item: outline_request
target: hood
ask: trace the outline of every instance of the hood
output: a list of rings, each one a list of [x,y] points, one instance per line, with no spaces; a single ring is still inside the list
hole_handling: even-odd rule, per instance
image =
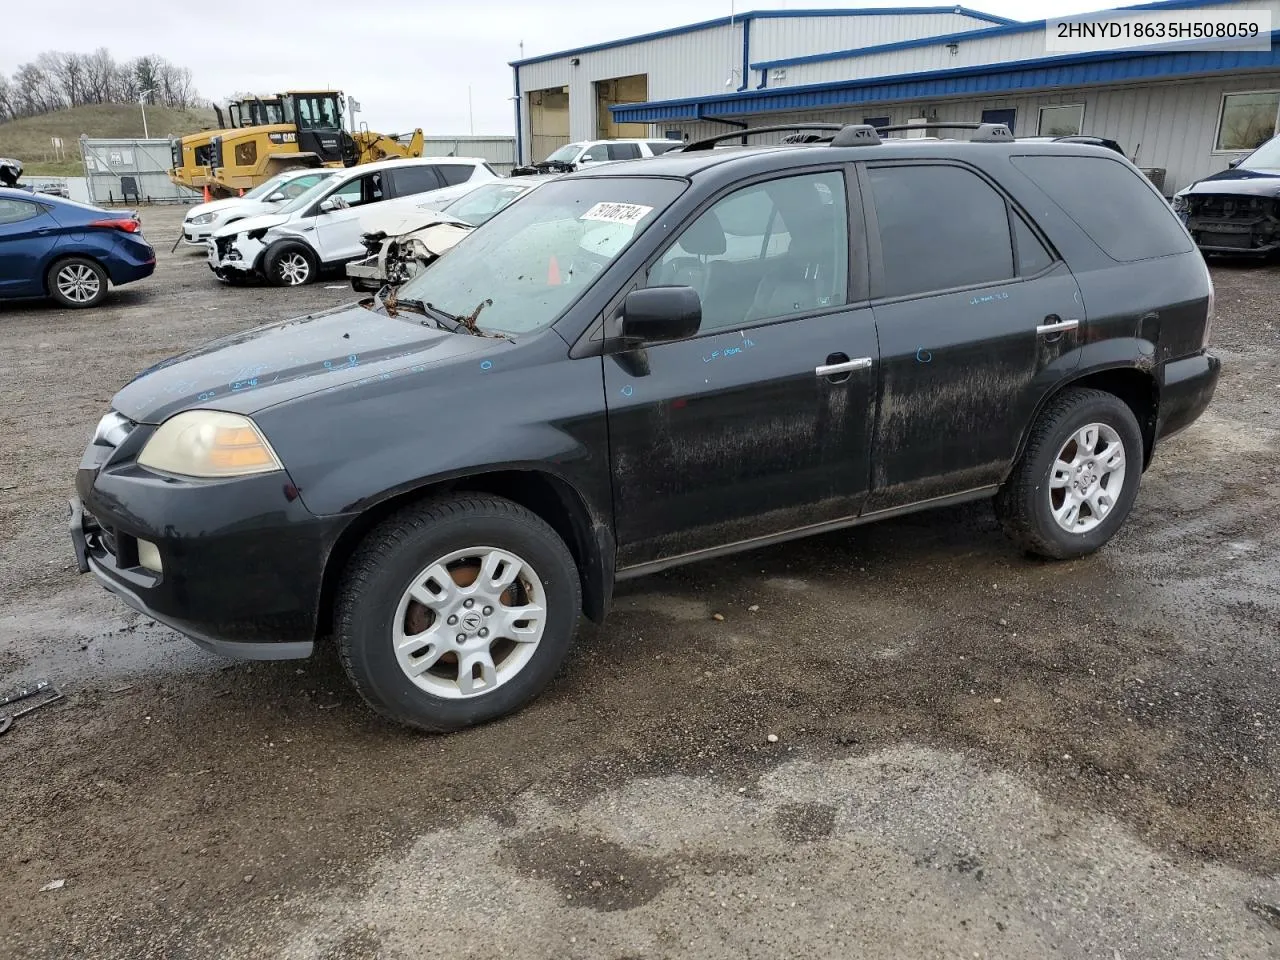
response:
[[[418,240],[432,254],[438,256],[455,245],[475,228],[463,223],[451,221],[433,221],[424,226],[400,235],[396,239],[401,244],[410,239]]]
[[[1280,171],[1264,171],[1248,170],[1237,167],[1219,172],[1196,182],[1182,192],[1182,195],[1191,194],[1230,194],[1254,196],[1280,196]]]
[[[290,219],[288,215],[274,214],[260,214],[235,221],[220,227],[211,234],[215,237],[226,237],[257,229],[268,229],[284,224]]]
[[[384,204],[377,205],[358,220],[361,234],[384,234],[388,236],[397,236],[435,222],[453,222],[457,219],[439,212],[431,198],[421,196],[416,203]]]
[[[164,361],[142,372],[116,394],[112,407],[133,421],[156,424],[183,410],[197,407],[247,414],[321,390],[386,379],[480,351],[492,350],[506,341],[447,332],[421,324],[419,315],[404,313],[394,318],[352,304],[336,309],[254,329],[211,342],[185,354]]]
[[[233,197],[198,204],[189,209],[183,220],[189,220],[197,216],[209,213],[214,213],[246,203],[243,198]]]

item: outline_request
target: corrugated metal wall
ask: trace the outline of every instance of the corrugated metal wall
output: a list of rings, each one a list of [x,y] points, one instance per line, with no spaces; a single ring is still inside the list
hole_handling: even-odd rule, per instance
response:
[[[938,121],[976,121],[986,109],[1016,109],[1015,134],[1019,136],[1036,136],[1040,106],[1064,103],[1084,103],[1083,132],[1117,140],[1140,166],[1164,168],[1167,172],[1163,190],[1167,195],[1208,174],[1226,169],[1229,159],[1240,156],[1241,152],[1215,152],[1213,148],[1223,93],[1263,89],[1280,90],[1280,72],[1218,80],[1203,80],[1055,91],[1049,93],[971,100],[949,100],[892,104],[874,103],[863,107],[802,114],[772,114],[743,118],[755,126],[810,120],[860,124],[870,117],[889,116],[892,124],[902,124],[910,118],[935,112]],[[693,139],[732,132],[724,123],[658,123],[651,128],[655,134],[677,129]],[[965,135],[954,131],[940,131],[938,136]]]
[[[91,202],[101,204],[122,201],[126,180],[132,180],[141,202],[199,202],[200,194],[174,184],[168,177],[171,160],[170,141],[166,139],[93,139],[81,137],[80,145],[88,182],[88,190]],[[128,202],[135,202],[131,193]]]
[[[479,158],[485,160],[500,174],[509,175],[515,164],[515,136],[487,136],[465,135],[453,136],[433,135],[425,137],[424,148],[424,156],[453,156]]]
[[[821,16],[786,18],[764,18],[753,20],[750,51],[752,63],[877,45],[892,42],[988,28],[994,24],[959,14],[914,14],[887,16]]]

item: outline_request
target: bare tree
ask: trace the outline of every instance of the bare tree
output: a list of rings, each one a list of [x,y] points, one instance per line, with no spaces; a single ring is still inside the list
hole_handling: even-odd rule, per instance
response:
[[[14,114],[12,98],[13,94],[13,88],[8,78],[0,73],[0,123],[14,118]]]
[[[86,102],[85,91],[85,62],[87,58],[83,54],[52,51],[41,54],[37,59],[37,63],[45,74],[59,89],[62,97],[69,106],[74,107]]]
[[[84,81],[86,102],[98,104],[110,102],[112,97],[112,83],[116,65],[108,50],[104,47],[100,47],[95,52],[84,57]]]
[[[136,103],[145,91],[147,102],[185,110],[204,104],[195,89],[191,71],[156,55],[146,55],[118,64],[106,48],[99,48],[91,54],[47,50],[30,63],[21,64],[10,78],[0,74],[0,121],[47,113],[69,106],[106,103]]]
[[[17,113],[21,116],[34,116],[62,108],[64,104],[56,85],[39,66],[33,63],[28,63],[19,66],[13,77]]]

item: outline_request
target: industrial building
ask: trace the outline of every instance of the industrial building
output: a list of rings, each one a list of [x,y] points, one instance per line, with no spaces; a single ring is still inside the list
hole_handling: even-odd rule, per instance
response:
[[[1084,53],[1046,53],[1044,21],[1018,22],[957,6],[829,10],[755,11],[514,62],[517,150],[521,163],[541,159],[557,147],[574,140],[632,137],[698,138],[749,126],[817,120],[878,125],[977,120],[1008,123],[1017,137],[1082,133],[1112,138],[1170,194],[1198,178],[1217,171],[1275,133],[1280,106],[1280,45],[1266,52],[1136,48]],[[1123,8],[1133,10],[1270,10],[1273,22],[1280,22],[1280,0],[1174,0]]]

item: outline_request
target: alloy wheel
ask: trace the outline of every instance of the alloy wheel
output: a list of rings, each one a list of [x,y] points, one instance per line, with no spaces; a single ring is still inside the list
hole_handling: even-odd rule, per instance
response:
[[[1061,447],[1050,470],[1049,496],[1051,513],[1059,526],[1071,533],[1087,533],[1102,523],[1115,505],[1124,486],[1126,463],[1124,446],[1117,431],[1105,423],[1091,423],[1078,428]]]
[[[82,304],[91,302],[99,295],[101,288],[101,281],[97,273],[90,267],[84,264],[72,263],[62,267],[56,274],[55,283],[60,294],[69,301]]]

